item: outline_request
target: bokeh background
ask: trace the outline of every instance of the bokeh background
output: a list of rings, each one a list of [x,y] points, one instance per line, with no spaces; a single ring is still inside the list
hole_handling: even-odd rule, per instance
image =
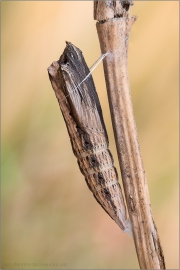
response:
[[[82,50],[89,67],[100,57],[100,51],[93,13],[93,1],[13,1],[9,2],[3,1],[1,5],[1,25],[2,29],[1,68],[2,164],[2,191],[1,195],[2,207],[2,262],[1,269],[101,269],[139,269],[132,239],[122,232],[116,224],[95,201],[80,172],[72,151],[66,128],[47,74],[47,67],[61,55],[65,47],[65,40],[70,41]],[[148,181],[153,212],[163,248],[168,269],[179,269],[179,209],[178,198],[179,194],[178,177],[178,117],[179,31],[178,27],[179,15],[179,2],[167,1],[135,1],[130,13],[138,16],[138,21],[132,26],[129,48],[129,69],[133,103],[142,154]],[[93,73],[110,139],[110,148],[114,156],[116,168],[118,164],[107,99],[102,62]]]

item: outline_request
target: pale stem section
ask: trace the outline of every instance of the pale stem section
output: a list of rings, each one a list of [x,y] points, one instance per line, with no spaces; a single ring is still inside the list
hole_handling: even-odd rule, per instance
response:
[[[140,150],[137,133],[136,125],[133,112],[128,74],[128,44],[130,29],[137,17],[130,17],[129,12],[123,12],[122,16],[117,17],[117,6],[122,13],[122,6],[120,10],[120,0],[117,4],[113,4],[116,1],[98,1],[94,3],[94,13],[95,19],[99,21],[96,25],[102,53],[108,53],[103,62],[110,109],[120,167],[127,205],[130,219],[132,224],[134,240],[139,263],[141,269],[165,269],[165,265],[163,253],[158,234],[153,218],[149,196],[148,188]],[[114,5],[114,14],[112,14],[113,6],[110,6],[110,2]]]

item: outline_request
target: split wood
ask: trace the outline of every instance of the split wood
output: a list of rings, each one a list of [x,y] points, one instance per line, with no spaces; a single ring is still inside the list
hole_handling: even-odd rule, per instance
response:
[[[107,90],[111,115],[116,144],[123,183],[128,210],[133,229],[133,233],[136,250],[139,263],[141,269],[165,269],[165,264],[163,252],[155,223],[153,218],[150,201],[147,183],[138,140],[136,125],[133,113],[128,74],[128,43],[131,27],[136,20],[136,17],[131,17],[129,11],[130,6],[133,2],[126,0],[120,1],[94,1],[94,19],[98,21],[96,25],[102,54],[109,52],[103,62]]]

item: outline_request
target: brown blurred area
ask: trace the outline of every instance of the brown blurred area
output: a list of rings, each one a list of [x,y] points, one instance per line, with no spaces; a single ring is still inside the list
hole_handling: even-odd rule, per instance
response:
[[[59,58],[65,47],[65,40],[70,41],[81,49],[89,66],[93,64],[101,54],[93,14],[93,1],[87,1],[31,1],[2,1],[1,6],[2,29],[1,74],[2,159],[2,209],[2,269],[139,269],[133,240],[121,231],[115,223],[96,202],[88,188],[73,155],[65,124],[47,74],[47,69],[51,63]],[[179,269],[179,219],[178,150],[178,96],[179,56],[179,1],[135,1],[130,14],[138,15],[138,20],[132,27],[129,46],[129,68],[132,97],[143,160],[147,176],[153,212],[163,248],[168,269]],[[102,107],[110,141],[110,148],[114,156],[116,168],[118,164],[111,123],[102,66],[101,63],[93,73],[95,83]]]

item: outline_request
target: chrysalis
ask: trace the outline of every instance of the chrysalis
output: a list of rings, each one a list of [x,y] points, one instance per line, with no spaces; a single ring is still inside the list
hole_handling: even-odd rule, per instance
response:
[[[89,188],[92,192],[96,200],[119,226],[122,230],[131,234],[130,224],[126,214],[126,209],[123,196],[119,182],[117,172],[113,164],[113,159],[110,150],[108,149],[109,143],[105,125],[100,104],[92,77],[81,51],[70,42],[66,42],[67,44],[65,49],[59,61],[53,63],[48,69],[50,79],[64,117],[70,138],[73,151],[77,159],[80,170],[84,176],[87,184]]]

